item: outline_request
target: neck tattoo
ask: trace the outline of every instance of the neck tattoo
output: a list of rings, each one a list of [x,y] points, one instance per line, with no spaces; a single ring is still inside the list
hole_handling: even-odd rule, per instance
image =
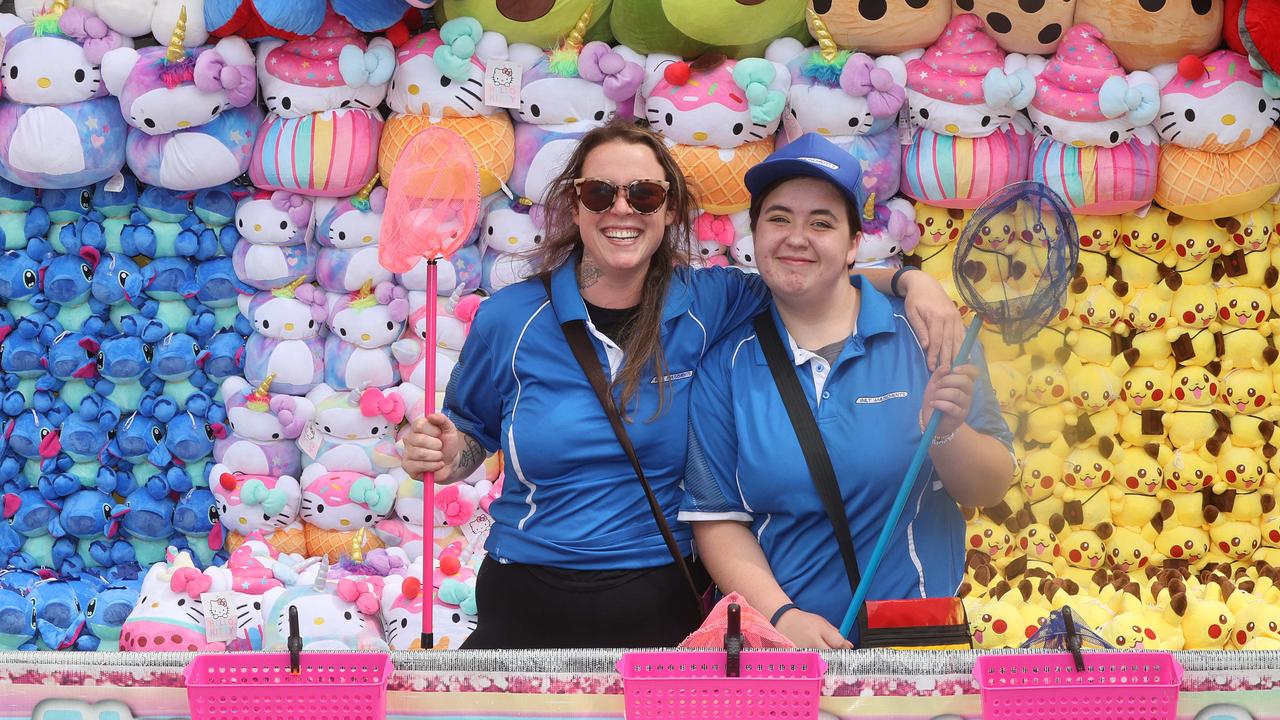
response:
[[[580,289],[586,289],[594,285],[604,276],[604,272],[588,257],[584,257],[579,267],[579,285]]]

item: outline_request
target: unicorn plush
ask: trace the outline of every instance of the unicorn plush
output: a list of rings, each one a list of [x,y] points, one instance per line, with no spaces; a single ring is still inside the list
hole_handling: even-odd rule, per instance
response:
[[[205,635],[203,593],[231,590],[230,572],[223,569],[211,568],[202,572],[196,569],[187,552],[167,553],[167,561],[152,565],[144,578],[137,604],[121,628],[120,650],[142,652],[175,651],[189,652],[225,649],[225,643],[210,643]],[[248,607],[241,625],[245,626],[252,621],[253,607]],[[256,620],[261,622],[260,612]]]
[[[239,37],[223,38],[216,46],[187,50],[184,46],[187,13],[183,7],[167,48],[118,48],[103,56],[103,79],[110,92],[120,98],[120,107],[131,128],[125,154],[130,167],[142,182],[179,190],[194,190],[214,186],[235,179],[247,170],[255,134],[263,115],[253,102],[256,86],[254,58],[248,43]]]
[[[422,557],[424,549],[424,507],[423,498],[424,486],[422,480],[413,480],[401,469],[393,469],[390,474],[398,479],[398,484],[394,504],[387,518],[377,522],[374,531],[388,548],[400,548],[411,561]]]
[[[262,191],[242,201],[236,211],[236,227],[242,238],[235,248],[233,260],[236,273],[244,283],[260,290],[269,290],[285,285],[301,276],[313,276],[315,268],[315,252],[309,242],[312,233],[313,205],[311,200],[301,195],[283,191],[268,192]]]
[[[901,255],[912,252],[920,240],[920,231],[916,222],[915,207],[911,202],[900,197],[892,198],[882,204],[875,202],[874,192],[867,201],[862,222],[862,236],[858,245],[855,263],[856,267],[901,267]]]
[[[0,31],[5,34],[5,48],[0,73],[5,78],[0,113],[0,176],[21,185],[48,188],[69,188],[87,185],[117,175],[124,165],[126,129],[118,104],[108,96],[99,68],[105,53],[124,44],[125,40],[95,16],[79,8],[69,8],[66,0],[55,0],[50,11],[34,19],[31,24],[20,24],[16,16],[0,16]]]
[[[349,583],[343,592],[340,587],[316,589],[313,585],[270,589],[262,597],[264,628],[263,650],[284,652],[290,632],[289,607],[297,608],[304,650],[316,651],[339,650],[355,650],[385,653],[389,647],[381,635],[381,627],[377,620],[379,594],[370,582],[363,588],[349,578],[334,584],[339,587],[345,581]]]
[[[511,200],[502,195],[496,195],[485,205],[484,222],[480,234],[479,250],[482,254],[483,272],[481,284],[489,294],[532,276],[535,270],[529,256],[545,238],[545,220],[543,207],[526,198]]]
[[[350,293],[358,290],[367,283],[377,286],[392,280],[393,275],[378,262],[378,242],[381,232],[382,215],[386,201],[386,189],[376,186],[379,177],[375,176],[356,196],[338,201],[317,223],[316,238],[322,246],[317,255],[316,278],[321,287],[331,293]]]
[[[327,315],[324,293],[300,277],[284,287],[239,298],[241,311],[251,322],[255,331],[245,345],[245,378],[254,385],[260,384],[269,376],[274,376],[274,386],[281,392],[300,395],[307,392],[323,381],[325,348],[322,336]]]
[[[358,291],[344,295],[331,295],[328,310],[328,325],[331,331],[325,342],[325,382],[335,389],[346,390],[362,386],[386,388],[399,383],[398,365],[393,362],[389,346],[402,334],[409,311],[407,292],[388,280],[375,288],[368,281]]]
[[[297,476],[301,470],[301,458],[295,441],[314,414],[314,407],[308,399],[289,395],[268,393],[274,376],[270,376],[255,388],[239,377],[226,378],[221,385],[220,396],[227,410],[230,433],[228,437],[215,443],[214,458],[229,471],[271,476],[288,475]]]
[[[421,638],[422,616],[431,590],[422,586],[421,578],[422,559],[418,558],[405,576],[392,576],[384,579],[380,602],[383,631],[391,650],[421,650]]]
[[[321,439],[318,449],[303,447],[303,452],[313,459],[312,465],[328,471],[352,471],[368,475],[377,475],[399,466],[400,460],[394,441],[394,430],[404,418],[405,407],[400,397],[393,393],[384,393],[376,388],[340,392],[323,383],[314,388],[306,397],[315,405],[314,425]]]
[[[403,398],[407,417],[411,420],[421,417],[424,409],[426,381],[424,348],[426,340],[426,324],[429,307],[424,301],[414,310],[404,336],[393,344],[391,350],[399,364],[399,369],[403,382],[396,391]],[[446,303],[437,307],[436,373],[433,381],[432,390],[445,387],[459,358],[460,352],[481,299],[478,295],[464,295],[456,291]]]

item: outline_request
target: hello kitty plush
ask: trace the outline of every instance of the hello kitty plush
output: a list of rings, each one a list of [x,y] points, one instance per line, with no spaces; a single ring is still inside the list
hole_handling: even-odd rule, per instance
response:
[[[1032,58],[1031,68],[1036,77],[1036,91],[1027,113],[1037,134],[1032,150],[1032,179],[1053,187],[1077,214],[1116,215],[1138,209],[1151,201],[1155,188],[1159,141],[1151,124],[1159,109],[1159,86],[1152,74],[1140,71],[1126,74],[1096,27],[1080,23],[1068,30],[1053,59]]]
[[[728,264],[727,254],[735,239],[735,229],[730,216],[705,213],[697,215],[693,225],[693,235],[696,242],[695,254],[691,261],[692,266],[701,268],[717,266],[725,268]]]
[[[262,533],[264,542],[280,552],[305,553],[305,538],[300,520],[301,486],[295,477],[287,475],[277,476],[237,472],[222,464],[214,464],[210,471],[210,488],[216,500],[220,522],[228,530],[225,542],[228,550],[235,551],[246,537],[256,532]]]
[[[535,272],[532,262],[531,255],[545,238],[545,218],[542,206],[523,198],[512,201],[501,195],[497,195],[487,204],[480,234],[479,250],[482,254],[482,276],[480,284],[489,294],[532,276]]]
[[[599,40],[584,44],[578,27],[557,48],[547,53],[535,46],[516,43],[510,46],[510,58],[523,67],[519,110],[512,110],[517,122],[515,131],[516,153],[510,188],[517,196],[526,197],[537,203],[544,203],[551,181],[561,172],[581,137],[592,128],[605,124],[615,115],[629,118],[643,75],[643,59],[625,46],[610,47]]]
[[[1264,205],[1280,188],[1280,130],[1274,126],[1280,118],[1280,101],[1263,91],[1261,73],[1250,65],[1245,56],[1230,50],[1217,50],[1201,58],[1189,55],[1175,65],[1160,65],[1151,71],[1162,84],[1156,129],[1165,144],[1161,156],[1155,198],[1164,208],[1194,219],[1206,220],[1248,212]]]
[[[66,0],[56,0],[50,11],[23,25],[12,15],[0,15],[0,31],[5,34],[5,46],[0,72],[4,79],[0,116],[0,176],[23,186],[50,188],[82,187],[116,175],[124,165],[127,129],[116,101],[108,96],[99,68],[105,53],[127,42],[91,13],[79,8],[69,8]]]
[[[258,385],[274,374],[273,386],[278,391],[291,394],[304,394],[324,380],[324,322],[327,316],[324,292],[304,282],[305,278],[299,278],[286,287],[240,298],[241,313],[250,321],[254,330],[245,344],[244,375],[250,384]]]
[[[230,590],[230,573],[222,568],[211,568],[202,572],[196,569],[188,552],[169,552],[167,561],[152,565],[145,576],[136,607],[121,627],[120,646],[121,651],[154,652],[164,651],[187,652],[222,650],[227,645],[221,642],[211,643],[206,638],[204,620],[206,610],[202,602],[202,593]],[[262,618],[253,618],[253,607],[249,606],[240,622],[243,628]]]
[[[788,107],[784,114],[778,144],[782,146],[808,132],[817,132],[848,152],[864,164],[862,177],[865,189],[886,198],[898,193],[901,167],[901,153],[895,125],[899,110],[905,103],[906,66],[898,56],[887,55],[874,59],[865,54],[842,51],[837,47],[820,19],[815,19],[819,45],[815,48],[807,48],[793,38],[781,38],[772,43],[766,53],[766,59],[786,65],[791,74]]]
[[[394,431],[404,417],[404,404],[397,395],[372,388],[340,392],[322,382],[306,395],[317,409],[312,424],[321,441],[315,446],[300,443],[301,449],[318,465],[330,471],[353,471],[368,475],[384,473],[400,465],[400,458],[395,446]]]
[[[104,83],[117,98],[130,129],[126,150],[128,164],[140,181],[178,190],[199,190],[234,180],[247,170],[255,136],[263,114],[254,102],[256,80],[253,53],[243,38],[231,37],[219,41],[216,47],[185,48],[186,14],[184,7],[167,48],[155,47],[142,49],[122,48],[111,51],[102,59]]]
[[[286,284],[302,276],[315,276],[316,251],[311,245],[313,206],[311,200],[301,195],[283,191],[260,191],[252,197],[242,201],[236,209],[236,227],[241,236],[233,255],[233,265],[240,280],[250,286],[262,290],[270,290]]]
[[[376,187],[376,177],[354,196],[337,202],[319,219],[316,230],[316,239],[322,246],[317,255],[316,279],[321,287],[331,293],[349,293],[358,290],[367,282],[377,286],[393,280],[393,274],[378,262],[378,242],[381,232],[382,213],[385,207],[387,192],[384,187]]]
[[[511,117],[501,109],[484,103],[484,77],[487,63],[508,59],[507,40],[499,33],[485,31],[473,17],[452,18],[440,27],[409,39],[399,49],[396,69],[390,83],[387,100],[392,112],[385,126],[379,154],[379,171],[388,179],[401,153],[415,134],[429,127],[438,125],[456,131],[468,144],[480,168],[482,194],[491,194],[509,179],[515,162],[515,138]]]
[[[1025,119],[1018,111],[1026,107],[1034,95],[1034,83],[1025,56],[1005,53],[996,44],[977,15],[965,14],[954,17],[935,44],[907,63],[906,95],[914,132],[911,144],[904,153],[902,192],[916,199],[936,206],[972,209],[1001,187],[1027,178],[1031,136]]]
[[[858,244],[855,267],[883,267],[900,268],[902,263],[901,254],[913,252],[920,239],[920,232],[915,219],[915,205],[902,198],[892,198],[883,204],[875,203],[873,195],[867,202],[871,217],[863,216],[862,231]]]
[[[747,209],[750,198],[742,179],[747,169],[765,158],[774,148],[773,137],[785,106],[792,75],[783,65],[758,58],[730,60],[718,55],[707,55],[688,63],[672,55],[654,54],[647,58],[644,86],[645,111],[650,127],[660,132],[706,213],[727,214]]]
[[[384,546],[381,540],[372,529],[391,510],[396,496],[397,481],[390,474],[370,475],[353,471],[330,471],[318,463],[305,468],[301,480],[302,490],[301,517],[304,522],[308,556],[326,556],[334,563],[344,554],[350,553],[353,542],[360,541],[362,551]]]
[[[395,66],[395,52],[389,41],[381,37],[369,41],[347,21],[330,10],[317,34],[297,41],[263,40],[257,48],[258,75],[268,112],[256,139],[248,175],[256,186],[266,189],[282,189],[329,197],[350,196],[359,190],[373,176],[383,121],[378,109]]]
[[[472,239],[465,245],[454,252],[447,261],[437,263],[437,291],[440,296],[449,296],[460,287],[463,293],[473,292],[482,286],[482,253],[478,243]],[[423,292],[427,289],[428,271],[427,260],[421,259],[410,270],[402,273],[396,273],[395,279],[398,284],[411,292]]]
[[[423,562],[420,556],[404,576],[390,576],[384,581],[380,604],[383,631],[391,650],[421,650],[421,639],[422,615],[430,594],[421,584]]]
[[[420,559],[424,551],[424,503],[423,498],[424,486],[423,481],[410,478],[402,469],[392,469],[390,474],[398,479],[396,497],[392,508],[387,517],[376,524],[374,531],[387,547],[401,548],[410,560]]]
[[[228,437],[215,443],[213,458],[233,472],[276,476],[283,475],[297,476],[301,470],[301,457],[295,441],[314,414],[314,406],[305,398],[269,392],[274,377],[270,376],[255,389],[239,377],[226,378],[221,385],[220,396],[226,408],[230,432]]]
[[[393,344],[391,350],[398,363],[403,383],[395,390],[404,401],[407,418],[411,421],[423,416],[425,401],[425,358],[423,351],[426,340],[426,321],[429,308],[424,301],[417,303],[403,337]],[[448,383],[482,298],[477,295],[464,295],[457,292],[445,303],[437,305],[436,323],[435,376],[432,391],[443,389]]]
[[[325,343],[325,381],[336,390],[347,390],[362,387],[386,388],[399,383],[399,367],[393,362],[389,346],[402,334],[409,311],[407,292],[388,280],[375,288],[368,282],[356,292],[343,295],[331,294],[327,313],[330,333]]]
[[[310,651],[351,650],[370,652],[388,652],[388,645],[381,636],[381,628],[376,618],[378,607],[377,596],[370,590],[363,592],[353,587],[354,593],[344,593],[350,600],[338,592],[337,582],[331,589],[322,585],[320,590],[309,584],[288,588],[277,588],[267,591],[262,597],[264,627],[263,650],[285,652],[290,633],[289,614],[290,606],[297,609],[304,650]],[[373,599],[371,604],[359,602],[363,595]],[[369,611],[361,610],[361,603]]]

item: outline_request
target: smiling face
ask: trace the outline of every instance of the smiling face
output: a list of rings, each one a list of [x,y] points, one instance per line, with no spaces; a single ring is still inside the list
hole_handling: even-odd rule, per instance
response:
[[[1156,408],[1170,396],[1172,381],[1171,374],[1151,367],[1136,367],[1124,376],[1120,398],[1127,403],[1130,409],[1138,411]]]
[[[760,202],[761,211],[753,230],[758,266],[764,280],[779,300],[797,302],[809,298],[826,297],[846,282],[848,268],[856,257],[858,243],[851,225],[845,196],[831,183],[810,177],[796,177],[774,187]]]
[[[666,227],[676,219],[669,202],[655,213],[644,215],[636,212],[628,205],[620,190],[611,207],[602,213],[593,213],[577,202],[572,213],[583,243],[585,258],[609,275],[632,276],[646,272],[651,258],[662,242]],[[622,142],[608,142],[593,149],[585,158],[580,177],[606,180],[617,186],[623,186],[640,179],[665,179],[663,168],[653,151],[646,146]]]
[[[19,103],[33,105],[59,105],[80,102],[99,95],[102,85],[101,68],[87,59],[82,48],[70,39],[53,35],[26,39],[9,48],[0,67],[4,96]]]

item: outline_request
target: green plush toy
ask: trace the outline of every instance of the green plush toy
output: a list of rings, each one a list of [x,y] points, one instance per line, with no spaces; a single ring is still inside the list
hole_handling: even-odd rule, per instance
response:
[[[443,0],[436,6],[440,24],[450,19],[466,16],[476,18],[485,30],[501,33],[509,43],[522,42],[549,49],[566,36],[587,10],[592,8],[585,41],[600,40],[608,42],[612,39],[609,20],[612,0]],[[642,0],[646,4],[654,4],[657,0]]]
[[[779,37],[794,37],[803,41],[808,39],[805,18],[805,0],[757,0],[753,2],[738,0],[613,0],[610,21],[618,41],[641,53],[669,53],[691,58],[709,51],[718,51],[733,58],[762,56],[768,44]]]

